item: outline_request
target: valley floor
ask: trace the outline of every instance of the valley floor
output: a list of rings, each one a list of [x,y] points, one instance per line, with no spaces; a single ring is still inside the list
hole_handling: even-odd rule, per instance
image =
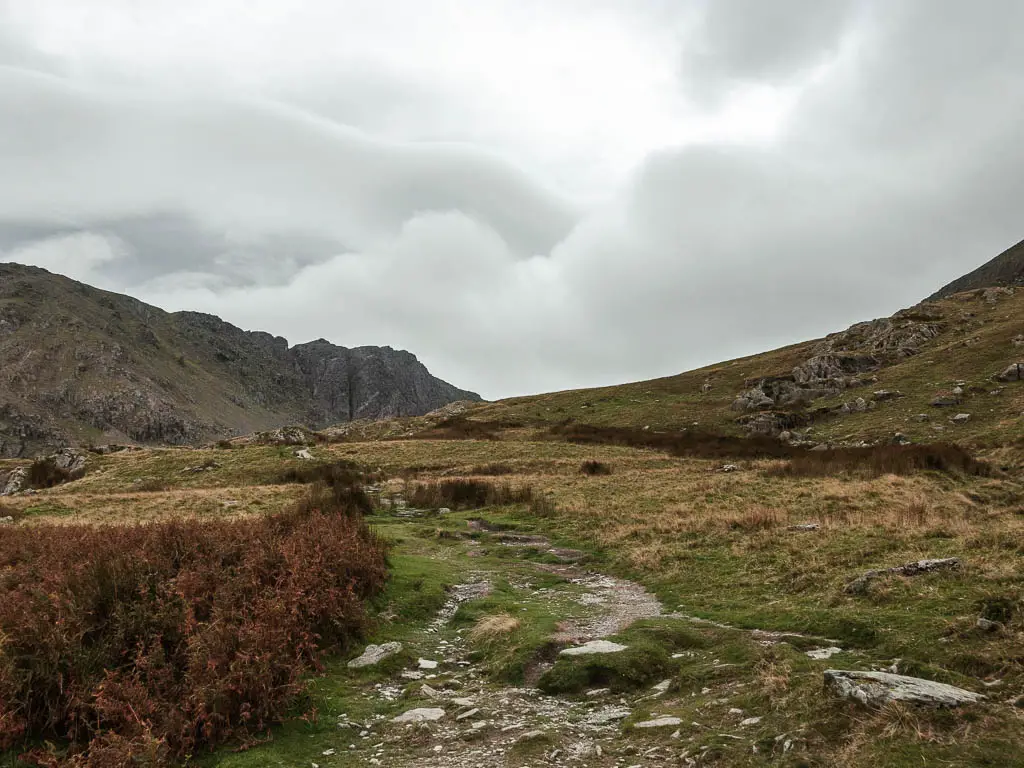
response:
[[[276,729],[266,744],[197,758],[207,768],[254,768],[266,766],[659,766],[663,765],[916,766],[1024,765],[1019,749],[1024,733],[1024,494],[1013,467],[988,479],[924,472],[903,476],[792,477],[770,461],[726,462],[675,458],[651,451],[528,440],[382,440],[311,448],[317,461],[354,460],[380,473],[379,510],[369,521],[392,543],[390,586],[374,608],[377,620],[371,643],[401,642],[402,652],[376,666],[354,671],[345,663],[364,649],[354,648],[311,681],[305,716]],[[246,516],[279,509],[300,496],[303,487],[275,482],[285,468],[303,465],[289,448],[251,446],[230,450],[148,450],[96,458],[84,480],[6,502],[28,516],[20,524],[153,520],[172,515]],[[890,670],[955,685],[985,695],[983,702],[954,709],[930,709],[901,703],[873,709],[837,697],[823,685],[825,669]],[[442,512],[406,504],[418,486],[453,478],[530,488],[538,502]],[[858,591],[846,587],[865,572],[928,558],[957,558],[959,567],[916,575],[883,574]],[[618,653],[567,657],[559,652],[601,638],[627,647]],[[444,710],[438,721],[407,725],[392,720],[413,709]],[[591,476],[579,471],[584,460],[596,460],[611,473]]]

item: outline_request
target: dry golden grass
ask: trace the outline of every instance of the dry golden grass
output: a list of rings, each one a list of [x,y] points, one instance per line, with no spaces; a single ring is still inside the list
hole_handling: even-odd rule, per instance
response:
[[[475,625],[470,634],[471,640],[476,643],[493,641],[512,633],[520,627],[521,623],[519,619],[506,613],[482,617]]]

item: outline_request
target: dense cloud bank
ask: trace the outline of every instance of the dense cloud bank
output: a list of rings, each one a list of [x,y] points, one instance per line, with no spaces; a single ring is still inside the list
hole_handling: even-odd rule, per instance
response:
[[[117,5],[82,20],[72,2],[13,0],[0,30],[0,258],[39,265],[167,307],[197,309],[299,341],[323,336],[344,345],[384,344],[411,349],[438,375],[489,397],[650,377],[824,333],[915,301],[1022,238],[1017,207],[1024,185],[1024,52],[1012,39],[1024,20],[1020,3],[911,0],[902,3],[729,0],[714,3],[486,2],[463,14],[453,2],[321,3],[306,0],[286,20],[257,13],[233,25],[227,0],[190,27],[201,5],[153,3],[148,15],[119,27]]]

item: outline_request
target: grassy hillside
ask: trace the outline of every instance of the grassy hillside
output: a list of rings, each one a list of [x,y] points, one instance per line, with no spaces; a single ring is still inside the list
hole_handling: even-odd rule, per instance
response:
[[[979,290],[956,295],[906,311],[910,318],[926,315],[929,321],[905,320],[909,328],[915,323],[936,328],[937,335],[919,344],[911,354],[880,356],[878,368],[865,373],[866,382],[797,406],[768,407],[768,412],[801,416],[807,426],[797,429],[813,442],[853,442],[863,440],[889,440],[898,432],[915,441],[950,440],[981,444],[1009,443],[1024,435],[1021,418],[1024,407],[1024,383],[995,381],[993,377],[1012,363],[1024,361],[1024,291]],[[569,391],[506,400],[476,407],[467,413],[472,419],[546,425],[569,420],[585,424],[648,427],[654,430],[698,429],[744,435],[739,419],[750,414],[731,409],[738,395],[763,380],[783,377],[836,341],[830,337],[730,361],[665,378],[611,387]],[[871,401],[874,393],[883,389],[903,395],[879,402],[871,411],[845,413],[829,411],[860,398]],[[847,351],[863,354],[874,342],[854,335]],[[930,405],[937,396],[951,395],[960,386],[955,405],[940,407]],[[949,418],[959,413],[971,414],[967,423],[952,423]]]

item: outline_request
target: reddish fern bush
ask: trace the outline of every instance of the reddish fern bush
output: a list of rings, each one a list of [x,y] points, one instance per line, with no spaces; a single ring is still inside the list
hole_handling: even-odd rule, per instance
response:
[[[364,601],[379,591],[386,579],[385,545],[371,534],[355,510],[329,502],[313,510],[307,506],[258,520],[184,521],[121,527],[66,526],[9,528],[0,541],[0,749],[43,738],[71,746],[65,756],[37,751],[27,756],[41,765],[104,768],[143,765],[160,766],[229,740],[247,741],[288,715],[302,689],[302,676],[318,668],[323,650],[347,647],[365,627]]]

